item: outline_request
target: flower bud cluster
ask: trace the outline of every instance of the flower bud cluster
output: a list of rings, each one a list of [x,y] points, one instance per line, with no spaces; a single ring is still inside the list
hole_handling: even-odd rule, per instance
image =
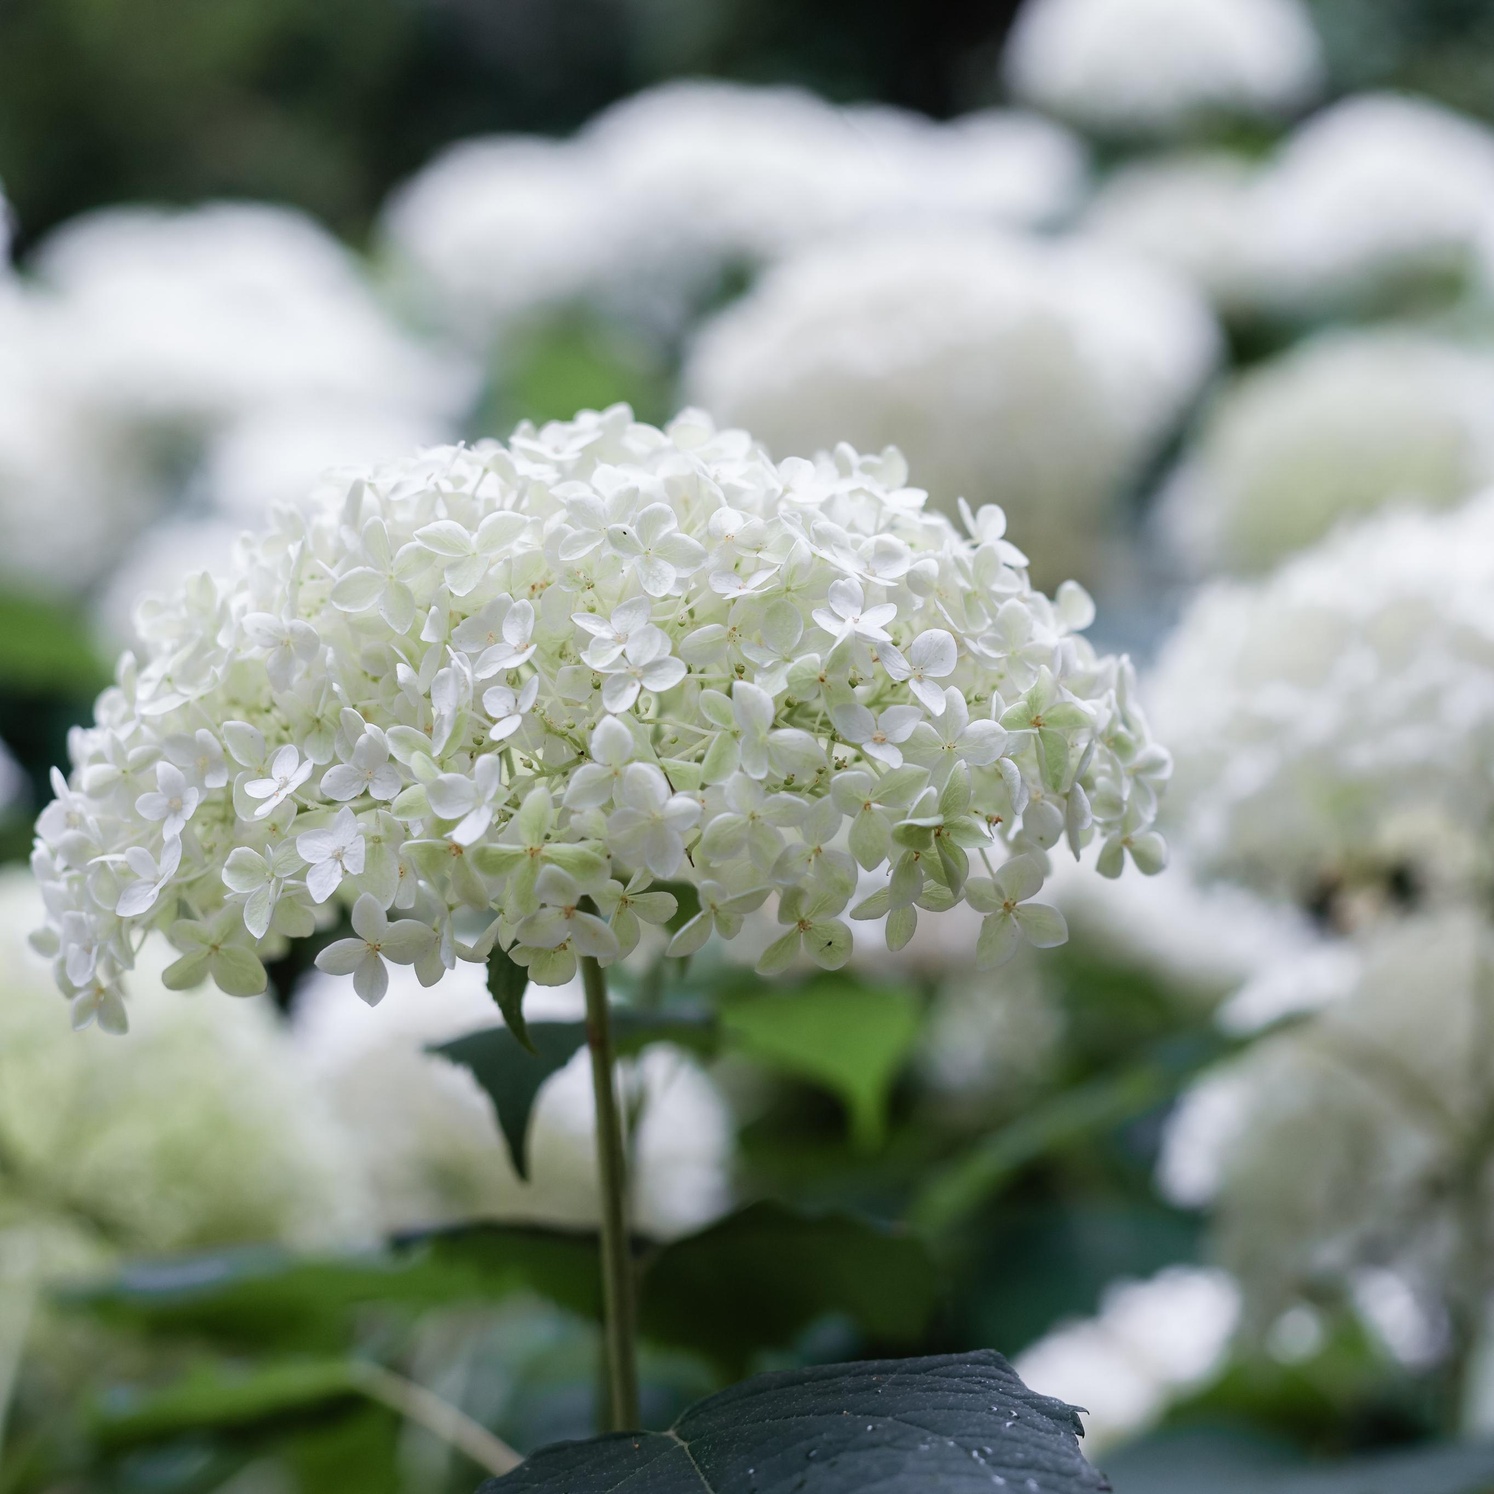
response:
[[[1061,942],[1062,916],[1036,901],[1051,846],[1101,841],[1100,870],[1158,869],[1166,851],[1151,825],[1170,759],[1148,736],[1127,660],[1099,656],[1080,635],[1094,609],[1077,585],[1036,594],[998,508],[964,509],[968,538],[926,506],[896,451],[774,462],[749,436],[687,411],[661,432],[619,407],[472,447],[443,447],[367,473],[311,514],[278,509],[266,534],[242,541],[230,580],[201,576],[139,610],[144,658],[125,657],[89,728],[74,733],[71,775],[41,818],[34,863],[50,908],[42,941],[79,1020],[123,1021],[123,980],[147,931],[160,928],[180,953],[166,980],[246,993],[264,986],[263,958],[349,907],[353,932],[318,956],[372,1003],[387,989],[387,962],[411,965],[426,984],[500,946],[542,984],[568,980],[580,955],[611,963],[690,901],[668,949],[686,956],[772,899],[784,930],[758,968],[780,972],[803,951],[826,968],[848,959],[850,918],[885,918],[889,946],[906,943],[920,914],[967,901],[983,914],[980,959],[996,965],[1021,942]]]

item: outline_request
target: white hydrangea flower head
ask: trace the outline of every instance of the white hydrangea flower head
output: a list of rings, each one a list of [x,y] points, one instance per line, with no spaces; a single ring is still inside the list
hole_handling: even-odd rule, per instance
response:
[[[7,285],[0,276],[0,572],[13,586],[72,595],[87,588],[116,558],[122,545],[152,518],[160,499],[139,450],[114,427],[95,420],[75,398],[57,355],[53,313],[47,301],[19,281]]]
[[[721,82],[680,81],[649,90],[614,105],[591,124],[586,134],[627,201],[659,203],[670,231],[686,231],[716,258],[769,259],[807,241],[847,229],[874,211],[877,194],[895,186],[896,148],[906,144],[900,117],[893,110],[841,110],[800,89],[753,87]],[[863,124],[880,144],[893,144],[892,162],[868,143]]]
[[[382,219],[388,254],[406,296],[471,343],[484,347],[525,320],[581,303],[651,332],[673,338],[726,274],[756,267],[832,236],[902,221],[1040,224],[1068,215],[1082,195],[1086,174],[1085,151],[1067,130],[1035,115],[992,109],[942,125],[890,107],[839,109],[801,90],[702,81],[668,83],[615,104],[567,143],[504,135],[464,141],[446,149],[391,197]]]
[[[1074,135],[1044,116],[1022,110],[986,109],[933,124],[920,115],[897,113],[907,139],[902,174],[921,222],[936,219],[959,223],[1039,228],[1068,220],[1088,190],[1088,161],[1084,148]],[[907,222],[906,214],[889,215],[888,222]],[[863,113],[852,110],[853,121]]]
[[[1391,94],[1369,94],[1349,98],[1312,117],[1284,145],[1264,173],[1255,202],[1254,254],[1262,303],[1275,309],[1312,314],[1343,308],[1375,307],[1409,291],[1463,280],[1476,271],[1489,237],[1494,189],[1494,132],[1481,123],[1425,100]]]
[[[30,875],[16,868],[0,876],[0,936],[6,975],[0,994],[0,1138],[7,1161],[0,1183],[0,1229],[57,1229],[86,1245],[146,1253],[275,1241],[318,1250],[367,1244],[373,1237],[371,1210],[353,1140],[339,1125],[317,1080],[296,1052],[278,1015],[264,999],[238,1002],[186,998],[162,985],[161,968],[177,956],[156,937],[138,955],[132,993],[133,1040],[126,1049],[99,1033],[75,1034],[54,995],[48,963],[27,947],[22,930],[43,915],[42,897]]]
[[[401,333],[374,297],[353,256],[310,220],[287,210],[251,205],[216,205],[175,213],[130,208],[88,214],[53,232],[34,256],[35,279],[0,289],[0,569],[33,589],[76,595],[96,587],[150,523],[174,508],[224,509],[258,523],[264,508],[243,509],[244,468],[254,464],[262,498],[283,492],[287,473],[302,490],[327,463],[373,459],[450,437],[451,424],[475,390],[468,366]]]
[[[1215,1254],[1242,1284],[1250,1327],[1262,1334],[1297,1303],[1355,1296],[1362,1270],[1389,1269],[1407,1284],[1427,1321],[1482,1319],[1487,1295],[1488,1214],[1452,1181],[1464,1177],[1486,1199],[1494,1164],[1481,1123],[1492,1082],[1485,1021],[1494,975],[1486,916],[1454,907],[1382,929],[1362,942],[1359,975],[1349,991],[1318,1014],[1266,1037],[1241,1057],[1206,1076],[1187,1094],[1171,1121],[1159,1170],[1164,1189],[1177,1203],[1211,1208]]]
[[[466,964],[434,990],[423,990],[413,970],[395,967],[388,992],[375,1013],[369,1013],[340,979],[315,974],[298,989],[293,1013],[296,1043],[324,1085],[342,1123],[357,1137],[382,1232],[387,1234],[479,1219],[595,1227],[599,1216],[594,1133],[594,1099],[586,1049],[542,1085],[532,1113],[528,1139],[529,1179],[516,1175],[490,1101],[468,1071],[426,1050],[500,1021],[480,968]],[[702,1228],[729,1208],[733,1128],[725,1102],[701,1067],[669,1045],[654,1045],[618,1066],[630,1125],[630,1221],[647,1237],[665,1240]],[[530,1017],[579,1022],[584,1014],[580,990],[564,988],[531,996]]]
[[[1307,8],[1298,0],[1027,0],[1011,29],[1003,59],[1005,80],[1019,97],[1092,131],[1121,136],[1177,135],[1224,118],[1276,119],[1296,111],[1315,96],[1324,77],[1321,47]]]
[[[700,331],[683,376],[687,395],[719,418],[747,426],[774,451],[815,450],[846,438],[864,449],[898,444],[938,506],[953,514],[957,498],[1002,504],[1044,579],[1096,576],[1115,497],[1138,473],[1203,385],[1219,353],[1218,328],[1205,302],[1185,281],[1097,246],[963,232],[873,239],[832,246],[787,262]]]
[[[266,533],[242,545],[227,579],[199,574],[169,601],[140,609],[140,659],[126,654],[90,728],[75,731],[72,773],[40,820],[34,863],[49,900],[42,943],[80,1023],[125,1020],[122,992],[142,937],[165,929],[184,958],[168,985],[202,979],[245,993],[264,984],[259,958],[343,906],[354,931],[320,956],[322,968],[352,975],[371,1004],[388,988],[389,965],[411,965],[427,985],[497,944],[543,985],[573,976],[579,953],[609,964],[634,946],[639,920],[667,919],[674,898],[654,883],[688,883],[702,910],[673,937],[676,955],[774,899],[782,932],[758,967],[783,970],[802,948],[822,966],[842,965],[851,950],[844,916],[858,890],[858,867],[880,883],[851,916],[886,917],[889,944],[904,943],[919,912],[962,902],[983,913],[981,952],[996,963],[1018,945],[1063,939],[1062,917],[1037,899],[1052,846],[1101,843],[1101,870],[1117,875],[1128,857],[1154,871],[1163,858],[1152,824],[1170,763],[1135,704],[1135,679],[1125,658],[1101,657],[1081,637],[1094,612],[1086,593],[1066,583],[1054,601],[1033,590],[999,509],[964,510],[968,536],[910,487],[896,451],[773,462],[743,431],[718,431],[697,411],[658,431],[621,406],[540,429],[522,426],[508,444],[434,449],[353,480],[311,515],[280,508]]]
[[[1084,183],[1084,153],[1067,131],[1034,115],[986,110],[942,126],[912,112],[881,105],[837,107],[798,89],[752,87],[723,82],[681,81],[665,84],[618,103],[594,120],[583,137],[597,152],[625,199],[664,214],[655,231],[697,239],[715,262],[765,262],[830,236],[925,215],[936,221],[1036,224],[1058,217],[1074,206]]]
[[[1131,1439],[1155,1424],[1172,1403],[1206,1384],[1222,1367],[1241,1312],[1240,1289],[1226,1272],[1212,1268],[1172,1265],[1146,1281],[1119,1280],[1107,1287],[1096,1317],[1059,1325],[1016,1357],[1013,1367],[1031,1389],[1084,1407],[1086,1447],[1105,1449]]]
[[[73,220],[52,233],[35,252],[33,269],[55,300],[56,334],[81,400],[104,418],[166,422],[181,426],[228,419],[268,406],[315,400],[449,417],[460,411],[472,391],[468,374],[401,334],[379,306],[350,253],[309,218],[292,210],[256,204],[212,204],[176,213],[135,207],[104,209]]]
[[[1144,158],[1119,166],[1102,184],[1079,223],[1083,234],[1163,266],[1196,284],[1222,313],[1231,316],[1254,307],[1258,288],[1253,250],[1256,162],[1225,150],[1188,150]]]
[[[527,315],[578,301],[611,284],[625,262],[630,242],[622,206],[608,180],[588,154],[567,143],[520,136],[496,136],[461,141],[447,148],[391,196],[382,213],[382,231],[403,295],[479,346]]]
[[[1418,900],[1488,895],[1494,876],[1490,853],[1494,787],[1488,771],[1494,731],[1494,494],[1448,513],[1392,512],[1337,535],[1257,583],[1214,583],[1187,610],[1146,683],[1146,698],[1178,764],[1167,808],[1179,843],[1200,875],[1225,877],[1353,925]]]
[[[1443,508],[1459,503],[1494,477],[1494,354],[1409,330],[1373,329],[1327,333],[1243,374],[1220,392],[1182,464],[1165,487],[1157,515],[1171,547],[1194,572],[1262,570],[1320,539],[1338,524],[1397,502]]]

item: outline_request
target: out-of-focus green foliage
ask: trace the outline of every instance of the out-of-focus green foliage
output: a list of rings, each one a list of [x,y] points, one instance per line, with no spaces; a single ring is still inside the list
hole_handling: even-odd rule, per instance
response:
[[[919,1020],[917,999],[910,990],[884,987],[828,975],[791,991],[750,995],[728,1001],[721,1016],[725,1032],[734,1045],[761,1063],[823,1086],[843,1101],[849,1114],[852,1138],[859,1149],[872,1150],[884,1140],[886,1103],[891,1086],[916,1037]]]
[[[1494,110],[1494,11],[1482,0],[1308,0],[1323,39],[1336,86],[1341,90],[1390,86],[1428,94],[1465,111],[1488,118]]]
[[[996,56],[1016,0],[981,5],[965,0],[931,9],[908,0],[814,0],[403,0],[9,0],[0,12],[0,174],[28,238],[89,207],[116,201],[253,196],[296,203],[357,238],[387,190],[449,140],[486,131],[567,133],[615,98],[675,73],[801,83],[837,98],[880,98],[943,115],[993,98]],[[1339,87],[1408,86],[1485,116],[1494,108],[1494,17],[1482,0],[1312,0]]]
[[[541,424],[550,419],[570,419],[579,408],[601,409],[618,402],[630,403],[639,419],[661,422],[671,416],[675,370],[637,337],[598,318],[572,314],[536,329],[505,349],[505,363],[475,421],[476,429],[503,437],[523,418]]]
[[[385,191],[447,140],[486,129],[570,129],[629,86],[625,49],[607,4],[470,6],[401,0],[97,0],[14,0],[0,12],[0,173],[28,234],[99,202],[249,196],[296,202],[347,232],[360,233]]]
[[[965,0],[933,12],[902,0],[790,2],[786,0],[562,0],[9,0],[0,10],[0,173],[28,237],[101,202],[252,196],[302,205],[348,235],[360,236],[386,192],[451,139],[489,131],[568,133],[615,98],[676,72],[807,83],[840,98],[883,97],[946,113],[985,89],[1014,0],[979,6]]]
[[[62,1413],[66,1428],[43,1429],[29,1461],[14,1448],[0,1488],[39,1489],[69,1465],[103,1482],[127,1476],[131,1460],[162,1459],[188,1445],[297,1463],[303,1435],[336,1429],[383,1447],[390,1420],[386,1362],[406,1369],[421,1336],[444,1313],[457,1313],[466,1324],[501,1323],[490,1346],[507,1359],[502,1403],[511,1404],[523,1373],[524,1303],[546,1302],[551,1323],[589,1324],[600,1312],[596,1245],[588,1236],[555,1231],[474,1225],[395,1244],[386,1252],[353,1259],[301,1259],[282,1251],[243,1251],[140,1266],[64,1299],[69,1313],[98,1331],[138,1344],[158,1365],[154,1382],[104,1386]],[[682,1404],[678,1393],[729,1383],[769,1356],[800,1358],[799,1342],[809,1327],[829,1317],[847,1324],[853,1344],[904,1346],[920,1343],[939,1296],[937,1271],[925,1247],[912,1234],[841,1214],[807,1214],[765,1201],[748,1207],[695,1235],[640,1251],[640,1319],[647,1343],[651,1417],[666,1419]],[[595,1366],[589,1356],[563,1373],[585,1390],[558,1429],[585,1433]],[[500,1427],[528,1447],[524,1418],[516,1415]],[[459,1458],[453,1488],[471,1474]],[[322,1494],[323,1484],[305,1481],[306,1494]],[[145,1488],[176,1487],[153,1476]]]

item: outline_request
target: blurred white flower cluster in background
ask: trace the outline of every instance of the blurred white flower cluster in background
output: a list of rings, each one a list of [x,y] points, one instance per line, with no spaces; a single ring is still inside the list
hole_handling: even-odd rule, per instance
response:
[[[1283,118],[1311,102],[1323,83],[1323,63],[1317,34],[1300,0],[1033,0],[1021,10],[1006,44],[1004,76],[1018,97],[1098,134],[1166,138],[1224,118]]]
[[[387,1001],[373,1014],[342,982],[314,975],[301,992],[289,1027],[264,996],[229,1002],[168,989],[160,975],[176,954],[158,938],[142,946],[131,986],[131,1041],[75,1031],[58,1002],[48,963],[28,947],[25,932],[44,912],[34,880],[19,867],[0,876],[0,944],[6,956],[0,1018],[0,1293],[94,1269],[125,1256],[272,1242],[320,1253],[371,1248],[393,1233],[482,1219],[570,1226],[593,1224],[599,1216],[593,1134],[595,1109],[584,1055],[541,1084],[528,1129],[529,1178],[516,1176],[489,1100],[466,1071],[425,1047],[501,1022],[478,967],[467,966],[436,991],[423,990],[408,971],[397,972]],[[625,1066],[635,1228],[664,1240],[707,1224],[730,1204],[732,1121],[712,1081],[688,1055],[659,1044]],[[580,990],[561,989],[530,1015],[570,1021],[581,1016]]]
[[[1217,1255],[1243,1285],[1249,1330],[1270,1345],[1300,1332],[1304,1320],[1345,1299],[1372,1305],[1366,1319],[1396,1357],[1421,1365],[1474,1351],[1485,1330],[1491,1290],[1490,1242],[1494,1224],[1494,1158],[1486,1140],[1494,1098],[1494,1057],[1487,1032],[1494,949],[1485,915],[1454,906],[1377,929],[1363,940],[1340,993],[1327,999],[1298,976],[1300,1005],[1320,1014],[1268,1037],[1193,1088],[1172,1122],[1160,1168],[1163,1187],[1180,1204],[1213,1208]],[[1389,1324],[1372,1306],[1393,1285],[1403,1305]]]
[[[1494,477],[1494,350],[1468,347],[1421,332],[1392,328],[1339,330],[1310,339],[1238,376],[1221,394],[1161,497],[1158,514],[1162,536],[1198,576],[1217,571],[1259,571],[1322,538],[1344,520],[1397,503],[1433,507],[1453,506]]]
[[[0,437],[0,566],[12,587],[76,595],[106,583],[143,530],[146,555],[122,563],[137,581],[156,544],[197,546],[201,564],[222,564],[228,527],[261,522],[270,502],[297,500],[327,467],[388,457],[449,436],[473,394],[467,365],[414,339],[383,310],[355,256],[311,220],[291,210],[251,204],[216,204],[188,210],[104,209],[65,225],[36,247],[24,279],[8,288],[1,312],[15,333],[0,339],[8,394]],[[128,603],[108,609],[116,622]]]
[[[699,332],[683,377],[689,398],[732,422],[746,425],[775,452],[815,451],[845,439],[869,449],[895,442],[939,506],[949,511],[970,494],[997,493],[1046,585],[1075,576],[1091,584],[1105,575],[1108,512],[1119,522],[1117,499],[1138,476],[1193,402],[1219,357],[1219,333],[1208,307],[1190,286],[1162,270],[1081,242],[1053,244],[986,231],[850,240],[786,262]]]
[[[1107,1288],[1096,1317],[1060,1325],[1017,1356],[1013,1364],[1025,1382],[1038,1391],[1084,1407],[1086,1445],[1098,1453],[1145,1430],[1158,1421],[1170,1403],[1207,1383],[1223,1364],[1240,1314],[1240,1291],[1229,1274],[1219,1269],[1173,1266],[1144,1281],[1118,1281]]]
[[[78,1036],[58,1006],[48,964],[28,947],[24,930],[44,912],[35,883],[18,867],[0,877],[0,935],[5,955],[0,1014],[0,1235],[15,1229],[42,1230],[54,1273],[116,1251],[179,1251],[245,1241],[273,1241],[320,1249],[368,1244],[372,1239],[369,1197],[352,1162],[355,1139],[337,1125],[330,1105],[267,1000],[221,1003],[187,998],[162,986],[160,972],[173,955],[158,942],[143,950],[135,984],[135,1037],[130,1046],[111,1041],[104,1032]]]
[[[570,142],[496,136],[451,147],[391,199],[383,229],[400,287],[425,314],[479,348],[547,309],[585,302],[657,335],[678,336],[729,272],[757,269],[828,240],[917,225],[1041,226],[1069,214],[1080,198],[1086,175],[1085,149],[1061,126],[1033,115],[990,111],[942,125],[886,106],[835,108],[802,91],[685,81],[661,86],[612,107]]]
[[[1341,533],[1258,582],[1217,581],[1201,590],[1168,640],[1148,682],[1148,698],[1162,735],[1176,754],[1176,782],[1167,810],[1198,869],[1323,912],[1347,928],[1381,916],[1400,898],[1489,902],[1494,896],[1494,780],[1489,773],[1494,727],[1494,494],[1449,513],[1395,512]]]

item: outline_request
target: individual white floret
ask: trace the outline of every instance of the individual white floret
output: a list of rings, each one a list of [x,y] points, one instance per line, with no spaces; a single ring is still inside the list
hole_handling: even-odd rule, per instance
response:
[[[1346,307],[1378,306],[1413,292],[1459,284],[1474,270],[1489,234],[1494,201],[1494,133],[1481,123],[1424,100],[1388,94],[1352,97],[1314,116],[1287,141],[1263,175],[1255,200],[1254,251],[1260,298],[1265,306],[1311,314]]]
[[[355,1149],[266,998],[234,1002],[183,996],[162,986],[161,971],[177,957],[157,938],[141,950],[132,993],[133,1041],[125,1047],[98,1031],[78,1035],[55,1000],[47,962],[27,947],[23,930],[43,914],[41,895],[28,873],[13,869],[0,878],[0,934],[6,976],[0,988],[0,1141],[7,1163],[0,1180],[0,1228],[60,1228],[99,1247],[144,1253],[277,1241],[319,1250],[368,1242],[373,1228]],[[100,1010],[99,1023],[113,1026],[114,1011]]]
[[[1229,315],[1252,308],[1258,295],[1252,236],[1256,230],[1253,188],[1259,168],[1247,158],[1221,150],[1181,152],[1142,159],[1120,167],[1105,180],[1080,222],[1083,233],[1132,254],[1163,265],[1198,285],[1221,311]]]
[[[1219,350],[1218,330],[1202,298],[1182,281],[1101,248],[966,232],[932,236],[882,238],[830,247],[785,263],[700,332],[683,377],[689,395],[724,420],[746,424],[777,453],[811,451],[845,438],[866,449],[896,442],[937,505],[952,513],[958,498],[1003,506],[1043,578],[1096,576],[1114,500],[1170,431],[1208,376]]]
[[[501,1022],[480,970],[467,965],[434,991],[424,991],[408,969],[393,969],[388,994],[373,1014],[340,981],[314,976],[297,995],[295,1029],[300,1047],[327,1085],[342,1122],[358,1137],[382,1229],[391,1232],[481,1219],[592,1227],[598,1219],[593,1098],[587,1050],[543,1084],[529,1122],[529,1181],[515,1174],[490,1101],[468,1071],[426,1051],[427,1047]],[[630,1140],[630,1220],[645,1235],[665,1240],[705,1226],[728,1208],[732,1125],[721,1096],[699,1066],[677,1050],[657,1045],[621,1067],[621,1084],[638,1121]],[[531,1005],[530,1018],[579,1021],[583,1015],[579,990],[565,989]]]
[[[1059,1326],[1015,1357],[1014,1368],[1032,1389],[1085,1408],[1086,1447],[1104,1449],[1130,1439],[1154,1424],[1173,1402],[1206,1383],[1222,1366],[1240,1314],[1240,1292],[1230,1275],[1216,1269],[1174,1266],[1145,1281],[1121,1281],[1108,1286],[1096,1317]]]
[[[438,448],[359,476],[238,545],[226,579],[202,573],[137,612],[142,657],[125,656],[89,727],[72,735],[73,774],[41,817],[34,863],[49,895],[49,927],[40,937],[80,1018],[121,1008],[124,980],[147,929],[199,946],[204,927],[252,960],[313,929],[320,909],[347,908],[354,932],[318,956],[377,1002],[395,965],[412,965],[425,985],[502,947],[542,985],[567,982],[583,955],[607,965],[624,954],[651,884],[687,880],[706,909],[671,946],[686,954],[773,898],[781,931],[759,968],[781,970],[800,949],[826,968],[844,964],[852,943],[842,917],[885,918],[889,947],[907,943],[924,911],[967,901],[985,916],[977,957],[995,965],[1022,940],[1043,948],[1063,937],[1062,919],[1038,899],[1045,848],[1099,842],[1101,871],[1158,870],[1166,853],[1151,826],[1170,764],[1137,710],[1129,662],[1097,655],[1081,637],[1095,610],[1081,588],[1066,583],[1055,602],[1032,589],[999,509],[965,510],[968,538],[926,506],[898,452],[774,461],[747,436],[688,411],[661,432],[620,406],[471,448]],[[836,786],[844,772],[882,781],[870,815],[887,833],[853,835]],[[191,803],[155,819],[164,761],[190,775]],[[762,795],[778,842],[726,833]],[[660,886],[649,916],[666,920],[675,894]],[[858,902],[858,861],[874,888]]]
[[[1460,502],[1494,476],[1494,355],[1424,334],[1396,329],[1328,333],[1242,375],[1220,393],[1191,448],[1164,491],[1159,518],[1170,544],[1193,570],[1257,571],[1318,540],[1337,524],[1394,503],[1440,508]]]
[[[1147,683],[1147,699],[1178,761],[1170,812],[1179,842],[1201,876],[1224,876],[1349,926],[1428,899],[1486,894],[1491,883],[1490,826],[1494,819],[1494,781],[1488,773],[1494,729],[1494,496],[1485,495],[1450,513],[1393,512],[1338,534],[1256,584],[1214,583],[1186,611]]]
[[[1089,129],[1116,135],[1169,135],[1233,117],[1274,119],[1290,114],[1310,100],[1323,82],[1321,48],[1307,9],[1297,0],[1026,0],[1009,36],[1003,61],[1005,80],[1019,97]]]
[[[1162,1186],[1177,1202],[1210,1207],[1215,1254],[1241,1281],[1250,1327],[1262,1334],[1301,1301],[1373,1305],[1386,1294],[1363,1280],[1365,1271],[1390,1271],[1401,1284],[1427,1341],[1446,1351],[1483,1323],[1487,1308],[1490,1219],[1487,1202],[1494,1161],[1484,1123],[1492,1079],[1485,1023],[1491,991],[1490,937],[1485,917],[1465,907],[1409,920],[1363,941],[1358,976],[1348,991],[1316,1015],[1288,1026],[1197,1083],[1171,1121],[1160,1167]],[[1409,1348],[1412,1335],[1393,1326],[1388,1336]]]

